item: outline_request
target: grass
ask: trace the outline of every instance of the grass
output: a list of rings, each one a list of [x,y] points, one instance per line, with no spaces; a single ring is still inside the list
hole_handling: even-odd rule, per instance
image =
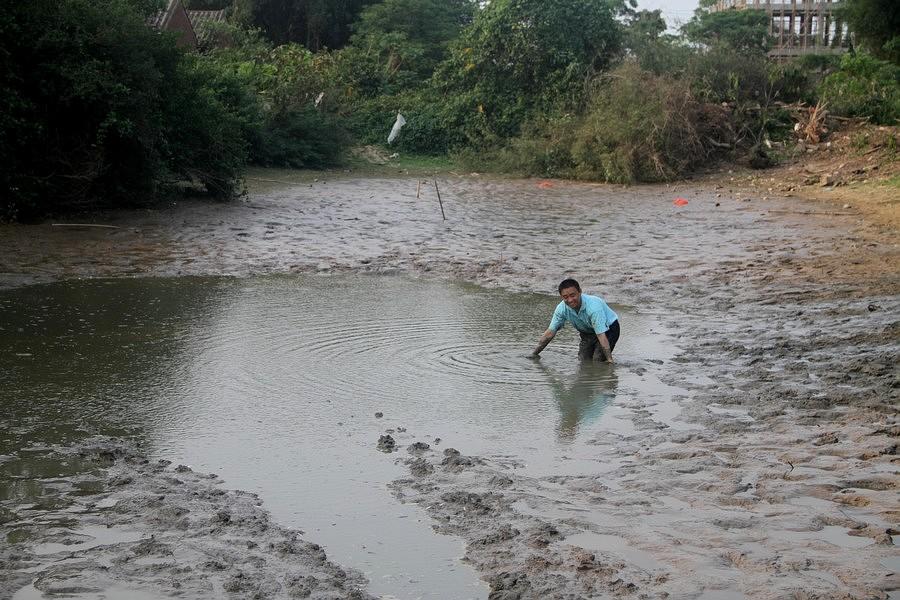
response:
[[[881,185],[891,188],[900,190],[900,173],[899,173],[881,182]]]

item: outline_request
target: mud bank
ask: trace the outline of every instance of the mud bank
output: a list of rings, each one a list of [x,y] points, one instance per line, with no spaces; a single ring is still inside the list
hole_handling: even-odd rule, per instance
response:
[[[361,600],[375,598],[364,592],[365,580],[359,573],[332,564],[321,547],[304,539],[303,532],[284,529],[271,521],[257,495],[223,489],[223,482],[214,475],[195,473],[189,467],[151,460],[132,443],[113,439],[96,439],[80,445],[40,451],[45,460],[76,460],[95,464],[94,493],[71,494],[83,480],[57,480],[58,493],[38,504],[18,506],[3,514],[3,520],[13,526],[6,533],[8,543],[0,550],[0,597],[21,600],[41,598],[96,597],[148,598],[169,597],[206,598],[348,598]]]
[[[899,527],[897,458],[900,345],[900,242],[896,230],[873,227],[857,214],[817,215],[815,203],[698,187],[619,188],[560,182],[539,189],[534,182],[460,178],[441,183],[448,222],[430,197],[415,198],[416,181],[400,178],[279,183],[254,191],[248,202],[224,207],[192,204],[166,211],[108,215],[119,230],[52,231],[48,228],[8,228],[0,232],[0,268],[8,285],[48,278],[107,276],[284,273],[401,273],[469,281],[486,286],[551,293],[562,276],[574,275],[589,290],[652,313],[669,325],[678,354],[672,361],[639,367],[677,388],[677,413],[662,420],[640,396],[622,400],[634,414],[632,434],[599,433],[594,440],[596,472],[569,476],[536,476],[498,445],[496,454],[469,458],[420,449],[410,459],[411,477],[393,484],[399,498],[420,503],[434,519],[436,530],[465,539],[468,559],[492,585],[491,598],[665,597],[690,598],[885,598],[900,586],[895,542]],[[671,206],[674,194],[690,199],[684,210]]]
[[[440,453],[416,451],[417,456],[405,460],[412,476],[392,484],[399,499],[422,504],[435,521],[434,530],[467,540],[466,559],[487,575],[492,599],[637,597],[646,598],[885,598],[898,587],[897,554],[891,538],[899,533],[886,523],[895,518],[890,509],[896,495],[896,479],[891,472],[874,479],[844,480],[849,474],[839,467],[847,457],[828,449],[815,454],[782,456],[780,464],[765,456],[775,447],[822,446],[828,443],[815,425],[781,430],[739,446],[729,446],[713,432],[681,433],[657,432],[652,435],[597,439],[598,461],[622,465],[595,475],[531,477],[520,474],[521,464],[491,458],[460,458],[452,448]],[[861,427],[855,433],[878,455],[898,430]],[[880,516],[858,508],[880,503]]]

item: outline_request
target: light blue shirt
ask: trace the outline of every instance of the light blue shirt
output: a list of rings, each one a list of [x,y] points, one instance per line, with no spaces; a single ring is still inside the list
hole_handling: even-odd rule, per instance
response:
[[[617,315],[600,297],[582,294],[580,310],[576,311],[571,308],[562,300],[555,310],[549,328],[554,332],[558,332],[567,322],[571,322],[574,327],[581,332],[588,333],[593,332],[597,334],[604,333],[609,330],[610,325],[618,319]]]

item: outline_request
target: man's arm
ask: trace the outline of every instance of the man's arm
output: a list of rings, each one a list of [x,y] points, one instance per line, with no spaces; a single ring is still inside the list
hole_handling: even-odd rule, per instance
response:
[[[555,336],[556,332],[548,328],[542,335],[537,345],[533,351],[530,357],[537,358],[542,350],[546,347]]]
[[[602,350],[607,362],[611,363],[613,362],[612,353],[608,339],[605,333],[606,332],[597,334],[597,337]]]

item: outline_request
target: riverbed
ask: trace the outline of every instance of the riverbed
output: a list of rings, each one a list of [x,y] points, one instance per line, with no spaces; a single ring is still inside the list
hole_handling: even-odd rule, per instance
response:
[[[304,540],[321,546],[362,592],[382,597],[443,598],[663,595],[678,597],[783,597],[798,593],[879,597],[896,588],[898,288],[896,232],[876,231],[854,217],[810,215],[810,204],[794,199],[761,199],[710,187],[622,187],[454,176],[439,180],[444,216],[432,179],[258,172],[247,197],[233,204],[181,203],[162,210],[115,212],[91,221],[108,227],[7,226],[0,229],[4,382],[3,474],[4,528],[22,563],[6,558],[6,593],[52,592],[47,569],[81,551],[86,558],[99,545],[49,546],[66,533],[32,524],[66,509],[70,537],[121,502],[103,474],[148,460],[159,467],[126,477],[163,487],[170,465],[190,464],[190,473],[216,472],[219,488],[253,493],[281,533],[302,530]],[[615,304],[624,327],[615,365],[577,365],[574,336],[556,340],[537,364],[524,358],[549,320],[557,282],[568,275]],[[117,589],[165,596],[177,592],[142,572],[102,584],[81,565],[86,595]],[[122,444],[128,466],[58,457],[83,444]],[[159,532],[120,509],[128,535],[100,545],[113,555]],[[230,563],[219,585],[190,587],[189,598],[247,591]],[[292,588],[271,572],[250,586],[265,597],[287,596]]]

